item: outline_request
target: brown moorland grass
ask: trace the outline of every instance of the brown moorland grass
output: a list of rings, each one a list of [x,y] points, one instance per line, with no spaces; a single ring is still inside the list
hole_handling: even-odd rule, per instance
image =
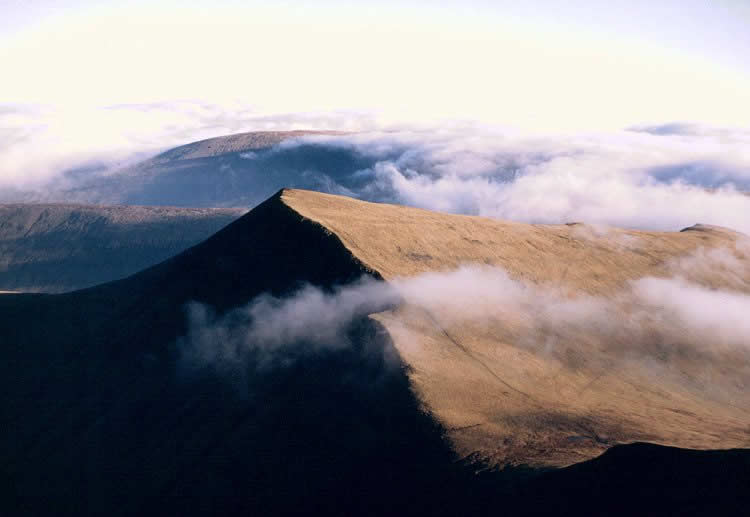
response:
[[[520,307],[505,307],[480,321],[458,318],[448,308],[429,310],[406,302],[396,309],[371,316],[386,328],[408,369],[412,388],[424,406],[441,422],[455,450],[463,457],[486,460],[497,465],[561,466],[591,458],[615,444],[644,441],[703,450],[750,446],[750,398],[746,394],[748,375],[747,349],[711,354],[709,363],[699,347],[712,343],[695,343],[695,337],[677,327],[662,330],[657,322],[633,332],[626,326],[615,335],[590,328],[547,328],[544,334]],[[593,227],[582,224],[533,225],[469,216],[443,214],[409,207],[364,202],[345,197],[287,189],[281,193],[282,203],[336,235],[358,260],[386,281],[473,264],[497,267],[522,284],[551,290],[566,298],[616,299],[632,281],[646,277],[673,277],[674,264],[709,250],[731,248],[740,270],[704,266],[697,262],[679,274],[707,288],[750,294],[750,258],[735,246],[745,237],[728,229],[699,225],[681,232],[655,232]],[[553,335],[556,353],[544,353],[541,347],[528,346],[528,340]],[[622,360],[617,351],[642,350],[643,360]],[[677,351],[661,359],[650,353],[666,345]],[[628,322],[629,305],[614,306]]]

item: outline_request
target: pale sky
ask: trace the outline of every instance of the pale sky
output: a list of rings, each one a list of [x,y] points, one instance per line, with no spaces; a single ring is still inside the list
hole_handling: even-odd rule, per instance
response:
[[[750,8],[743,0],[706,2],[694,0],[654,2],[576,1],[496,2],[314,2],[182,2],[71,2],[63,9],[64,2],[0,1],[0,62],[3,70],[0,97],[3,103],[51,106],[62,111],[89,109],[110,105],[190,100],[225,106],[244,105],[264,113],[352,110],[377,112],[385,121],[475,120],[535,129],[617,128],[645,122],[687,121],[721,125],[745,125],[750,118],[750,35]]]

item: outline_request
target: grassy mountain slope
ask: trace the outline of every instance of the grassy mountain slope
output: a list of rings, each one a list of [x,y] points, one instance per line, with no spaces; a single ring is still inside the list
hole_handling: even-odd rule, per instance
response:
[[[422,308],[407,304],[375,316],[391,335],[400,354],[411,369],[410,378],[421,401],[439,418],[461,456],[477,456],[498,464],[565,465],[593,457],[613,445],[640,440],[696,448],[740,447],[750,443],[750,406],[745,391],[750,374],[747,368],[748,350],[732,350],[710,358],[693,346],[688,331],[664,337],[657,328],[644,333],[603,334],[595,328],[554,328],[535,336],[539,323],[521,307],[492,308],[477,319],[469,312],[482,309],[483,299],[468,300],[467,316],[456,314],[455,307]],[[596,231],[583,225],[528,225],[467,216],[446,215],[408,207],[362,202],[342,197],[287,190],[281,198],[296,210],[332,231],[357,258],[387,280],[434,271],[448,271],[468,262],[499,267],[524,284],[550,289],[564,297],[596,296],[600,303],[616,297],[630,282],[643,277],[669,277],[678,260],[708,249],[733,249],[741,235],[724,229],[698,226],[682,232]],[[747,269],[734,271],[710,270],[696,266],[679,274],[709,288],[727,288],[750,294],[750,257],[738,251],[738,263]],[[647,367],[640,361],[620,359],[625,352],[642,354],[657,364]],[[554,339],[553,351],[543,351],[540,343],[527,343],[529,335],[543,340]],[[607,318],[627,320],[631,309],[624,305]],[[670,354],[660,360],[650,359],[667,347]]]

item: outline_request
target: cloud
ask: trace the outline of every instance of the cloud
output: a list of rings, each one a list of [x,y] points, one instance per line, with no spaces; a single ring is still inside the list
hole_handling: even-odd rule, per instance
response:
[[[281,298],[263,295],[222,317],[217,317],[210,308],[200,304],[190,304],[187,309],[189,325],[189,333],[180,340],[178,346],[182,354],[182,365],[189,370],[208,365],[220,372],[236,379],[243,379],[248,365],[258,369],[265,369],[287,363],[307,354],[315,354],[327,350],[336,350],[352,345],[348,333],[355,322],[368,314],[381,311],[398,303],[398,294],[389,285],[364,277],[360,281],[329,292],[308,285],[289,297]]]
[[[350,135],[305,137],[286,141],[270,150],[256,151],[231,164],[232,175],[216,175],[218,198],[190,199],[185,203],[205,202],[226,206],[266,198],[282,187],[311,188],[373,201],[398,203],[453,213],[479,215],[519,221],[556,224],[582,221],[591,224],[658,230],[678,230],[696,223],[715,224],[750,233],[750,130],[738,128],[720,128],[680,123],[603,133],[535,134],[471,123],[416,126],[382,126],[372,114],[349,112],[263,115],[245,106],[216,106],[196,101],[135,105],[119,105],[92,112],[60,114],[39,108],[11,110],[0,118],[11,121],[0,135],[0,196],[7,200],[20,197],[11,189],[35,192],[37,197],[99,202],[98,190],[105,189],[107,202],[138,202],[138,175],[127,176],[137,169],[113,170],[132,163],[135,151],[146,153],[192,140],[240,131],[312,128],[356,130]],[[156,203],[162,193],[168,204],[180,204],[179,195],[170,191],[150,192],[141,202]],[[98,179],[111,173],[112,189]],[[64,122],[74,115],[79,122],[70,127]],[[257,180],[260,170],[274,173]]]
[[[394,133],[366,134],[327,140],[327,144],[338,148],[349,146],[351,151],[371,158],[371,165],[337,181],[363,199],[394,202],[448,212],[479,215],[537,223],[562,223],[575,221],[643,229],[676,230],[699,222],[727,226],[750,234],[750,152],[750,132],[738,131],[726,134],[666,135],[660,136],[629,131],[595,134],[535,136],[475,127],[458,127],[430,132],[402,131]],[[354,190],[347,184],[356,174],[360,187]]]
[[[645,312],[655,310],[660,312],[660,322],[670,321],[671,326],[662,331],[665,335],[672,331],[687,335],[682,339],[701,347],[700,351],[720,352],[726,350],[739,350],[750,351],[750,321],[747,317],[750,309],[750,296],[736,292],[706,288],[681,279],[645,278],[633,283],[633,297],[642,304],[644,313],[641,317],[646,318]],[[653,312],[647,318],[654,319]],[[680,336],[669,336],[676,338]]]
[[[396,282],[396,287],[406,302],[428,310],[447,326],[484,325],[488,322],[514,322],[514,329],[502,330],[515,342],[539,350],[552,342],[567,346],[576,345],[584,341],[593,341],[611,355],[634,358],[659,355],[667,345],[674,354],[694,353],[701,356],[711,356],[725,352],[750,354],[750,327],[745,316],[750,308],[750,296],[747,291],[711,288],[681,276],[665,278],[647,277],[636,280],[607,297],[582,295],[572,297],[559,286],[548,286],[525,283],[510,278],[504,271],[494,268],[475,266],[466,266],[450,273],[432,273]],[[704,262],[704,267],[711,267],[714,256],[693,257]],[[564,350],[556,350],[555,355],[564,359]]]
[[[699,248],[689,255],[673,261],[670,265],[670,269],[674,276],[680,278],[686,278],[691,281],[723,289],[740,286],[745,292],[750,292],[750,238],[739,238],[732,247],[710,248]]]
[[[553,358],[568,368],[610,369],[620,361],[662,374],[668,373],[694,385],[714,376],[714,383],[733,393],[750,383],[750,325],[746,316],[750,313],[750,285],[735,282],[719,289],[701,282],[701,271],[741,264],[748,268],[747,242],[736,249],[704,250],[673,264],[673,277],[641,277],[607,296],[573,295],[559,287],[518,281],[499,268],[468,264],[454,271],[429,273],[385,283],[367,279],[328,292],[310,285],[285,298],[262,296],[245,306],[218,317],[203,305],[189,306],[189,333],[178,342],[187,371],[210,369],[241,383],[256,369],[283,367],[303,357],[353,346],[350,330],[367,315],[407,304],[430,314],[433,322],[445,329],[461,329]]]
[[[730,138],[734,135],[744,135],[746,138],[750,132],[748,129],[738,127],[728,128],[685,122],[671,122],[671,123],[652,125],[639,125],[628,128],[629,131],[645,133],[661,136],[716,136]]]

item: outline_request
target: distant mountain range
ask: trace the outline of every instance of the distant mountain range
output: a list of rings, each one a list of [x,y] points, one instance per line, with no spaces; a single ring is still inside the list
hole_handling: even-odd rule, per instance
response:
[[[15,204],[0,206],[0,291],[58,292],[83,288],[124,277],[168,258],[205,239],[244,213],[243,209],[196,209],[165,207],[78,205],[64,204]]]
[[[738,233],[704,226],[674,233],[615,230],[599,236],[580,225],[530,225],[432,212],[298,190],[283,190],[198,245],[130,277],[81,291],[56,295],[16,294],[0,296],[2,420],[6,423],[0,447],[0,479],[5,490],[0,506],[5,515],[282,515],[318,513],[328,515],[522,515],[742,514],[750,500],[750,450],[732,448],[750,445],[750,409],[743,395],[743,360],[725,362],[712,390],[696,387],[695,380],[712,366],[688,346],[692,335],[669,334],[670,343],[649,340],[660,334],[616,334],[631,352],[648,345],[658,352],[650,365],[675,367],[669,375],[644,376],[597,336],[622,313],[606,313],[596,326],[553,329],[553,351],[530,348],[524,339],[529,317],[542,317],[523,304],[504,306],[489,320],[456,319],[463,310],[475,310],[492,293],[463,281],[458,292],[428,284],[426,300],[458,298],[449,311],[433,310],[404,294],[394,297],[388,287],[441,274],[468,262],[507,271],[511,282],[527,282],[524,293],[553,282],[568,296],[609,296],[643,275],[664,276],[673,262],[699,250],[722,249],[738,241]],[[713,269],[690,272],[701,285],[748,293],[747,278]],[[361,295],[383,289],[386,295],[376,303]],[[670,354],[659,346],[683,346],[682,353]],[[663,445],[628,444],[646,439]],[[339,309],[350,316],[342,322],[336,319]],[[303,294],[316,302],[306,307]]]

